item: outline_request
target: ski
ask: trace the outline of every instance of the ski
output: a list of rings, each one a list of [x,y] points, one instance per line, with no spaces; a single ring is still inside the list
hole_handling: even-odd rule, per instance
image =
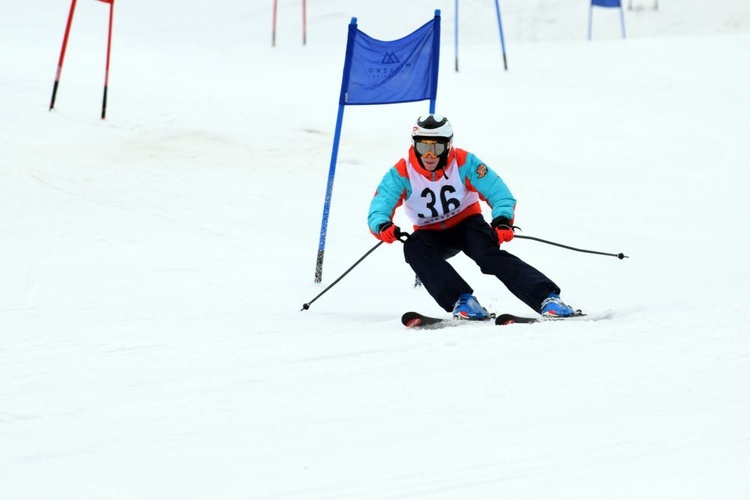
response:
[[[544,316],[532,317],[518,316],[511,314],[501,314],[496,317],[495,324],[501,326],[516,324],[527,324],[551,322],[566,321],[598,321],[612,318],[614,314],[612,310],[601,313],[588,315],[578,309],[574,315],[566,317],[548,317]]]
[[[409,328],[414,328],[427,330],[438,329],[442,328],[470,324],[483,323],[495,319],[495,315],[491,314],[486,320],[467,320],[448,318],[439,318],[427,316],[413,311],[403,313],[401,320],[403,325]]]
[[[524,324],[537,323],[544,320],[542,317],[528,317],[518,316],[511,314],[505,313],[497,316],[495,320],[495,324],[501,326],[513,324]]]
[[[495,325],[502,326],[514,324],[526,324],[541,323],[553,321],[568,321],[572,320],[593,321],[612,318],[612,311],[601,314],[588,315],[578,310],[573,316],[565,317],[548,317],[540,316],[536,317],[524,316],[519,316],[512,314],[504,313],[499,315],[491,314],[487,320],[474,321],[449,318],[440,318],[428,316],[412,311],[403,314],[401,320],[404,326],[411,328],[430,330],[469,324],[482,323],[493,320]]]
[[[565,317],[551,317],[547,316],[531,317],[518,316],[511,314],[502,314],[496,317],[495,322],[496,325],[501,326],[516,324],[528,324],[545,322],[550,321],[560,321],[575,318],[585,317],[587,315],[578,310],[574,315]]]

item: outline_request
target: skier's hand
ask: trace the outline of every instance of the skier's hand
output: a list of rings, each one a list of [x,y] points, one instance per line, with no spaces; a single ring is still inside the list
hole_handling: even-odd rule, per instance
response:
[[[390,244],[398,240],[402,233],[399,227],[390,222],[385,223],[381,224],[378,230],[377,238],[386,243]]]
[[[502,243],[511,241],[514,237],[514,231],[510,228],[497,227],[495,229],[497,236],[498,240],[498,244],[502,244]]]
[[[514,233],[512,223],[508,218],[500,216],[493,219],[491,225],[495,230],[498,240],[498,244],[511,241],[514,237]]]

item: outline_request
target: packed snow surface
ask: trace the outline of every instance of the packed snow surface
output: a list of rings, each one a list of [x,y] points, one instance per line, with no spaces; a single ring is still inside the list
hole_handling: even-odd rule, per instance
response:
[[[621,39],[619,10],[595,8],[593,40],[587,41],[589,6],[584,0],[502,0],[508,72],[504,70],[494,2],[461,1],[456,51],[454,1],[307,1],[307,43],[303,47],[301,2],[279,1],[276,46],[271,47],[272,1],[115,1],[107,119],[100,120],[109,5],[101,2],[78,1],[54,110],[47,110],[70,4],[62,0],[39,0],[4,4],[0,24],[0,496],[3,500],[490,499],[750,499],[750,334],[747,188],[750,183],[750,8],[745,0],[634,1],[625,3],[626,40]],[[332,200],[322,283],[313,282],[348,26],[354,16],[361,30],[380,40],[400,38],[432,19],[437,8],[443,19],[437,110],[452,120],[456,146],[472,151],[502,176],[518,200],[516,219],[524,234],[586,249],[627,254],[628,259],[589,255],[519,238],[503,246],[559,283],[566,303],[609,319],[496,327],[481,323],[429,332],[404,329],[398,318],[407,310],[445,316],[424,289],[416,289],[398,243],[381,246],[305,311],[299,311],[377,243],[365,226],[369,201],[383,173],[407,152],[411,125],[429,103],[346,107]],[[533,312],[462,255],[452,260],[488,310],[521,314]],[[395,223],[410,228],[399,210]]]

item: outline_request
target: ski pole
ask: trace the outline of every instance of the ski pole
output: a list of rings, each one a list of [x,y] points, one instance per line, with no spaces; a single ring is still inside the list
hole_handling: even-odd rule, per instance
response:
[[[370,254],[385,242],[381,241],[369,250],[361,257],[348,269],[340,276],[321,292],[311,300],[308,302],[303,304],[301,311],[308,310],[311,304],[324,294],[335,285],[360,263]]]
[[[311,300],[303,305],[301,311],[308,310],[311,304],[324,294],[341,280],[368,256],[385,242],[379,241],[376,245],[371,248],[340,276],[321,292]],[[408,233],[399,230],[396,234],[397,238],[402,242],[409,237]]]
[[[380,246],[385,242],[380,241],[360,258],[340,276],[321,292],[311,300],[303,305],[301,311],[308,310],[311,304],[324,294],[335,285],[368,256]]]
[[[536,241],[560,247],[575,251],[586,253],[602,255],[616,257],[621,260],[629,257],[621,253],[616,254],[582,249],[577,248],[565,245],[534,237],[515,234],[515,238],[527,239]]]

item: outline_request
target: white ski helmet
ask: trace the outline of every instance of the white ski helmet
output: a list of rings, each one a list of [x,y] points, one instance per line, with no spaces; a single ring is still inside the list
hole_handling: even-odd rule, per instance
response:
[[[419,164],[424,167],[422,158],[422,154],[429,154],[421,149],[428,147],[434,151],[439,159],[436,169],[445,169],[448,157],[452,144],[453,134],[453,130],[451,125],[447,118],[438,114],[428,114],[418,118],[416,124],[412,129],[412,142]],[[424,142],[433,142],[430,147]]]
[[[453,141],[453,130],[451,125],[447,118],[438,114],[427,114],[429,115],[420,116],[412,130],[412,138],[415,140],[419,138],[426,139],[442,139],[447,142]]]

